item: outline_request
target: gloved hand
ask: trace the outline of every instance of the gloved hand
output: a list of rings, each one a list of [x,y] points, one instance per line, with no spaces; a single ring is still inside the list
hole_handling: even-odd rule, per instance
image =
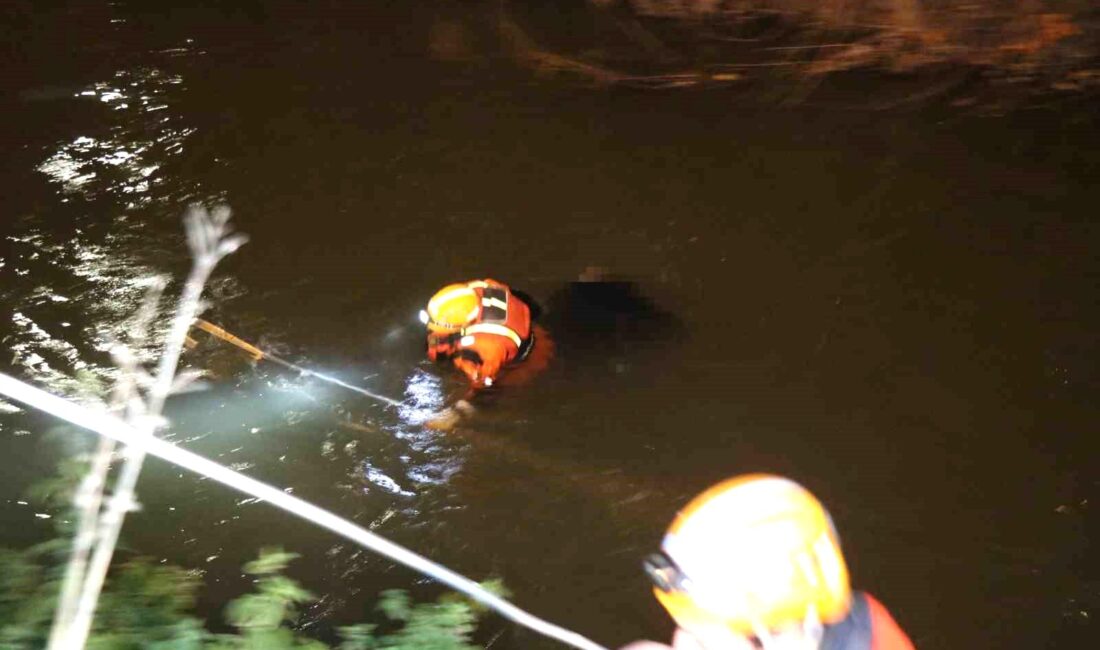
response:
[[[471,374],[468,370],[467,373],[476,388],[489,388],[495,383],[495,379],[494,375],[488,373],[486,368],[487,364],[483,364],[477,365],[477,369]]]
[[[480,388],[482,384],[481,364],[466,358],[454,358],[454,365],[468,377],[475,388]]]
[[[451,335],[445,335],[429,334],[427,338],[427,353],[430,360],[435,361],[439,358],[445,358],[454,354],[457,349],[457,340],[455,336]]]

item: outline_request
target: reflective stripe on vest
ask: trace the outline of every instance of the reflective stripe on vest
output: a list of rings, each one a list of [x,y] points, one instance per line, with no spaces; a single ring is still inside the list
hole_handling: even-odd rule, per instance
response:
[[[490,286],[482,289],[481,306],[481,321],[487,323],[506,324],[508,315],[508,302],[509,294],[508,290],[502,287]]]
[[[480,323],[464,328],[463,335],[470,335],[482,333],[489,334],[493,334],[506,337],[513,341],[517,347],[522,347],[523,341],[517,332],[507,326],[495,323]]]

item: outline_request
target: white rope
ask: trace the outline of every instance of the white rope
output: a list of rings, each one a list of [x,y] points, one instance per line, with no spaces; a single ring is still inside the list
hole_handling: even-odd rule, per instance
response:
[[[401,406],[402,402],[367,390],[330,376],[289,363],[270,355],[264,355],[267,359],[280,362],[285,365],[300,372],[304,376],[309,376],[314,377],[320,380],[334,384],[376,400],[381,401],[389,405],[397,407]]]
[[[246,476],[171,443],[145,434],[124,421],[106,412],[91,410],[0,373],[0,393],[25,404],[201,475],[271,504],[329,530],[447,585],[496,611],[503,616],[540,634],[581,650],[607,650],[603,647],[576,633],[539,618],[486,590],[473,581],[330,512],[255,479]]]

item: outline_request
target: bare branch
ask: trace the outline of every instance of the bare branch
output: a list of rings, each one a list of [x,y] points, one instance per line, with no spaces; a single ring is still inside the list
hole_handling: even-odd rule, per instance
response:
[[[201,296],[210,273],[219,260],[239,248],[247,239],[242,235],[231,235],[229,225],[231,212],[227,206],[217,206],[210,212],[200,205],[192,205],[184,216],[187,240],[193,254],[193,266],[185,283],[154,377],[149,376],[139,364],[133,350],[115,346],[114,355],[123,371],[115,391],[126,415],[127,422],[148,438],[166,423],[161,414],[167,397],[186,388],[199,376],[193,372],[175,375],[191,323],[201,308]],[[144,450],[132,447],[127,454],[111,497],[101,513],[102,491],[108,463],[98,456],[92,470],[98,473],[87,482],[97,490],[99,495],[85,498],[86,509],[81,511],[81,527],[85,530],[79,546],[74,546],[73,560],[67,571],[65,597],[71,600],[73,588],[68,577],[72,573],[79,586],[77,603],[65,602],[60,610],[51,635],[50,648],[82,648],[90,631],[94,613],[126,513],[136,508],[134,492],[144,457]],[[166,282],[159,277],[153,283],[136,317],[132,337],[134,344],[143,343],[150,330]],[[88,561],[89,538],[96,544]],[[139,388],[148,390],[144,400],[138,392]]]

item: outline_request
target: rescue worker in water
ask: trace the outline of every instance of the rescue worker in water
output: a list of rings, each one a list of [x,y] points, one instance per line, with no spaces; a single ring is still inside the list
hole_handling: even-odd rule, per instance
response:
[[[661,550],[642,563],[654,586],[655,595],[677,624],[671,647],[675,650],[913,650],[913,644],[881,603],[869,594],[850,590],[848,571],[830,517],[814,496],[793,481],[775,476],[759,474],[732,478],[709,489],[690,502],[676,517],[662,541]],[[621,650],[669,650],[670,646],[642,640]]]
[[[445,286],[430,299],[426,309],[421,311],[420,317],[427,327],[427,355],[433,361],[449,360],[468,377],[475,388],[492,387],[505,365],[525,359],[534,344],[534,333],[529,306],[512,292],[507,285],[489,278]]]

